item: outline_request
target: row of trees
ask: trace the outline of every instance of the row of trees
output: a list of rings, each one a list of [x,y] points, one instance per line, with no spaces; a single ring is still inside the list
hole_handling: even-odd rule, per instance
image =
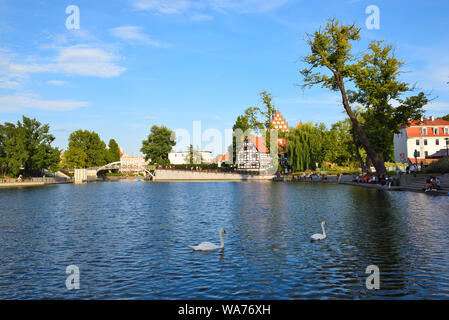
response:
[[[306,34],[306,41],[311,53],[303,58],[304,68],[300,72],[303,78],[302,87],[306,88],[318,86],[340,93],[343,107],[350,119],[334,124],[329,131],[322,125],[306,124],[296,128],[286,135],[289,160],[295,170],[313,169],[316,165],[326,161],[339,164],[348,164],[355,161],[359,162],[363,168],[373,163],[378,175],[386,174],[385,161],[392,160],[394,151],[393,137],[403,125],[408,125],[409,120],[419,120],[424,114],[423,108],[429,101],[429,97],[423,91],[415,94],[416,88],[400,80],[401,70],[404,63],[395,57],[392,46],[380,41],[372,41],[362,55],[353,52],[352,44],[360,40],[360,28],[354,25],[343,25],[334,19],[328,21],[325,27],[318,30],[312,34]],[[238,117],[233,129],[252,129],[265,135],[268,141],[271,120],[275,112],[270,93],[261,92],[263,108],[251,107],[245,110],[244,114]],[[266,121],[261,121],[257,116],[261,116]],[[234,151],[238,147],[234,140]]]
[[[310,169],[316,169],[317,165],[321,167],[324,163],[335,164],[341,166],[352,166],[356,163],[365,158],[362,150],[358,150],[354,142],[353,136],[351,132],[351,125],[348,119],[334,124],[328,130],[324,124],[314,125],[311,123],[306,123],[291,130],[287,135],[287,150],[290,165],[294,171],[304,171]]]
[[[64,152],[63,161],[64,166],[70,169],[77,168],[82,168],[100,166],[120,160],[120,151],[117,142],[113,139],[109,140],[108,148],[106,148],[106,144],[101,139],[97,133],[93,131],[83,130],[80,129],[71,133],[69,137],[68,149]]]
[[[62,154],[61,150],[51,145],[55,139],[53,135],[49,133],[50,128],[48,124],[42,124],[38,121],[24,116],[16,123],[8,123],[0,124],[0,176],[10,176],[15,177],[21,174],[28,176],[38,176],[42,175],[44,169],[54,173],[61,168],[61,158],[63,167],[70,169],[99,166],[120,160],[120,151],[117,143],[113,138],[109,142],[108,149],[103,141],[102,141],[97,133],[86,130],[79,130],[74,132],[70,135],[68,149]]]
[[[22,121],[18,120],[16,124],[7,122],[0,126],[0,175],[6,175],[17,176],[21,171],[26,175],[42,175],[42,169],[56,170],[60,159],[60,149],[50,146],[55,138],[49,131],[49,124],[43,125],[35,119],[31,119],[23,116]]]

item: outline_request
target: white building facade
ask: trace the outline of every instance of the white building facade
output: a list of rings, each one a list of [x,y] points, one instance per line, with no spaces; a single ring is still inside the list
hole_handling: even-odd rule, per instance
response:
[[[184,151],[182,152],[171,152],[167,155],[171,165],[172,164],[176,165],[179,164],[189,164],[190,162],[190,152],[188,151]],[[196,164],[205,163],[209,164],[212,160],[212,152],[210,151],[194,151],[193,159],[193,163]]]
[[[266,147],[264,137],[247,136],[245,139],[236,154],[236,165],[238,170],[253,171],[261,171],[269,169],[273,166],[273,158]]]
[[[423,119],[420,121],[411,121],[410,126],[401,128],[399,134],[394,134],[394,150],[395,162],[410,163],[415,163],[415,150],[416,152],[416,158],[419,164],[421,161],[426,162],[426,157],[431,155],[443,149],[446,149],[449,137],[449,122],[441,119],[434,119],[434,117],[430,117],[429,119]]]
[[[120,168],[120,172],[123,173],[137,173],[141,172],[145,169],[149,162],[150,161],[145,161],[144,157],[140,156],[132,156],[125,154],[123,154],[120,159],[121,163]]]

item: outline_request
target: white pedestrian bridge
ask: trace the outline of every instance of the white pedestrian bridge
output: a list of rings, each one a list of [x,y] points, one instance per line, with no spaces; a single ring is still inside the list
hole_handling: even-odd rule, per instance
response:
[[[97,178],[99,172],[102,171],[115,170],[119,170],[119,172],[126,172],[131,171],[137,173],[147,173],[153,177],[153,174],[151,170],[147,168],[147,165],[136,165],[132,166],[132,168],[128,166],[124,167],[121,161],[116,161],[99,167],[83,168],[74,169],[75,183],[80,183],[88,181],[88,177],[93,177]]]

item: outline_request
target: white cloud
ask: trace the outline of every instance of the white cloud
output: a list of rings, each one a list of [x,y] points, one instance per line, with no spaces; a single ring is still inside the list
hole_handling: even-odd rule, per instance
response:
[[[20,84],[19,82],[14,80],[7,77],[1,77],[0,80],[0,88],[3,89],[13,89],[19,86]]]
[[[155,11],[159,13],[168,14],[173,14],[180,13],[192,7],[193,5],[192,1],[188,0],[134,0],[133,5],[136,9],[141,10],[151,10]]]
[[[58,48],[58,52],[55,57],[39,61],[35,58],[29,58],[22,62],[15,62],[16,58],[15,56],[0,53],[0,79],[6,79],[11,83],[17,83],[22,81],[27,78],[29,74],[36,73],[60,73],[68,75],[76,75],[106,78],[116,77],[127,69],[116,64],[117,57],[114,53],[101,48],[84,45],[75,45],[73,46]],[[45,62],[45,60],[56,61],[49,63]],[[2,81],[6,84],[6,80]]]
[[[51,100],[42,100],[39,96],[33,95],[10,95],[0,97],[0,112],[11,112],[22,111],[26,109],[39,109],[57,111],[66,111],[75,109],[81,107],[85,107],[89,104],[84,101],[62,100],[63,101]]]
[[[68,82],[67,81],[55,80],[51,80],[47,81],[47,83],[52,85],[59,86],[63,86],[68,84]]]
[[[208,21],[213,19],[213,16],[206,14],[196,13],[198,14],[192,14],[194,15],[190,16],[190,20],[197,22]]]
[[[123,26],[119,27],[110,29],[110,33],[115,37],[132,44],[138,43],[142,43],[157,47],[164,47],[168,46],[164,43],[152,39],[147,35],[142,32],[142,27],[134,26]]]
[[[105,78],[115,77],[123,73],[126,69],[117,65],[115,62],[117,58],[113,53],[104,51],[104,49],[88,47],[81,45],[67,47],[61,49],[56,59],[57,63],[55,64],[49,64],[47,67],[47,72],[59,72],[71,75],[78,75],[91,76]]]
[[[152,11],[161,14],[167,14],[169,15],[187,13],[190,11],[204,11],[225,12],[230,11],[242,14],[247,13],[268,12],[277,9],[285,4],[290,0],[194,0],[133,0],[134,9]],[[210,18],[213,18],[209,15]]]
[[[445,102],[434,102],[432,101],[423,108],[427,110],[428,111],[444,111],[449,112],[449,103]]]
[[[213,9],[217,11],[222,11],[229,10],[234,11],[238,13],[244,13],[267,12],[272,11],[286,4],[289,0],[211,0],[210,2]]]

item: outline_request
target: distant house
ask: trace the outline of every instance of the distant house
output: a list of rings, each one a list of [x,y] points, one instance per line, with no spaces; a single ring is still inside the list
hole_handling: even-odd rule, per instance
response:
[[[410,121],[408,126],[404,126],[400,128],[399,133],[394,135],[394,154],[396,162],[411,163],[415,163],[415,158],[417,159],[418,163],[422,161],[425,163],[435,161],[429,157],[445,148],[449,138],[449,122],[441,119],[435,119],[433,116],[428,119],[423,119],[420,121]]]
[[[188,151],[184,151],[182,152],[169,152],[168,156],[170,163],[171,164],[175,165],[180,164],[189,164],[190,162],[190,152]],[[193,161],[195,164],[204,163],[211,163],[212,161],[212,155],[211,151],[196,151],[195,149],[193,156],[194,157]]]
[[[137,173],[141,172],[145,169],[149,162],[150,161],[145,161],[145,158],[141,156],[135,156],[121,153],[120,163],[120,172],[123,173]]]
[[[229,161],[229,152],[226,152],[226,154],[220,154],[216,156],[217,157],[211,159],[211,163],[217,164],[219,168],[220,167],[221,167],[223,163],[225,163]]]
[[[264,137],[249,136],[245,138],[236,155],[236,165],[238,170],[242,170],[259,171],[266,170],[272,166],[273,159],[266,147],[265,141]]]

